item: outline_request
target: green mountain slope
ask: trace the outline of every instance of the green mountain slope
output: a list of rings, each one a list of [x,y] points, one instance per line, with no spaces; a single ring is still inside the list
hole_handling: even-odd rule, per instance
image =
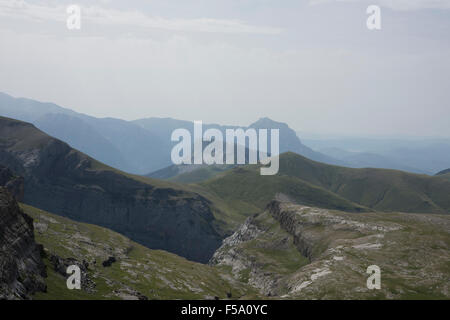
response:
[[[228,165],[212,165],[210,166],[206,166],[196,170],[189,172],[179,174],[172,178],[168,179],[168,181],[172,181],[178,183],[188,184],[201,182],[209,179],[223,172],[228,170],[234,166]]]
[[[436,174],[437,178],[438,177],[444,178],[450,180],[450,169],[445,169],[447,170],[444,170]]]
[[[301,204],[346,211],[364,211],[368,208],[380,211],[392,211],[426,213],[450,213],[450,181],[437,177],[413,174],[399,171],[382,169],[357,169],[328,165],[310,160],[294,153],[280,154],[280,169],[278,174],[274,176],[260,176],[258,166],[248,166],[227,171],[209,180],[199,183],[201,187],[214,193],[236,207],[241,207],[241,212],[254,212],[263,207],[278,194],[284,194],[293,201]]]
[[[448,173],[446,174],[440,175],[439,177],[450,180],[450,173]]]
[[[201,188],[215,194],[226,202],[228,206],[245,216],[259,212],[272,200],[279,195],[286,196],[296,202],[325,208],[336,209],[352,212],[370,211],[365,208],[324,189],[294,177],[280,175],[270,176],[261,176],[258,166],[247,166],[245,167],[238,167],[219,175],[212,179],[198,184]]]
[[[441,175],[450,174],[450,169],[445,169],[447,170],[443,170],[437,173],[436,175]]]
[[[191,170],[179,173],[170,178],[164,180],[175,182],[177,183],[188,184],[197,183],[208,180],[236,166],[234,165],[190,165],[193,166],[199,166],[198,168],[194,168]],[[167,170],[171,170],[172,167],[168,167]]]
[[[216,297],[223,299],[227,298],[227,294],[231,293],[233,298],[238,298],[248,294],[252,295],[256,292],[251,287],[233,280],[227,268],[219,267],[213,267],[189,261],[183,258],[164,251],[151,250],[113,231],[97,226],[78,222],[37,209],[27,205],[22,205],[23,211],[34,219],[36,241],[44,246],[45,254],[44,262],[46,263],[48,276],[45,280],[47,287],[47,292],[34,294],[34,299],[170,299],[212,299]],[[73,264],[80,265],[82,269],[82,290],[67,290],[65,273],[66,264]],[[109,266],[104,266],[103,262],[114,257],[115,261]]]
[[[293,153],[288,153],[280,156],[280,175],[287,175],[296,177],[337,194],[349,200],[367,207],[382,211],[424,212],[435,213],[450,213],[450,182],[431,176],[408,173],[400,171],[383,169],[357,169],[333,166],[315,162]]]

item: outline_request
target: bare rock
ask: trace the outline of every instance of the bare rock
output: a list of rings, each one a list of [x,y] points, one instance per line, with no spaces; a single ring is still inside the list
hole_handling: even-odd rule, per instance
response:
[[[33,222],[31,218],[22,212],[17,203],[8,191],[4,188],[0,187],[0,299],[30,299],[32,294],[39,291],[46,292],[46,285],[43,278],[46,277],[46,269],[41,257],[42,253],[42,246],[35,243],[34,236]]]

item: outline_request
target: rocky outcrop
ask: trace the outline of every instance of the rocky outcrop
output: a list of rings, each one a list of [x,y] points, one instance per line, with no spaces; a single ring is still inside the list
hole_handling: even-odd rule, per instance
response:
[[[261,250],[268,250],[268,252],[285,249],[289,241],[288,237],[283,236],[279,240],[277,236],[271,237],[269,232],[267,232],[270,227],[258,220],[262,215],[255,215],[248,218],[234,234],[224,240],[222,245],[215,253],[208,264],[213,265],[231,266],[232,272],[237,280],[245,281],[252,286],[258,289],[261,294],[265,296],[271,296],[278,295],[281,275],[276,272],[268,271],[265,267],[271,262],[260,256],[256,256],[253,252],[253,250],[249,250],[248,244],[254,242],[256,247]],[[268,242],[260,240],[269,234]]]
[[[231,267],[236,278],[240,278],[244,270],[248,276],[245,281],[259,290],[261,294],[290,299],[418,299],[429,298],[449,299],[450,275],[448,270],[450,235],[450,217],[444,215],[400,213],[385,213],[371,212],[360,214],[337,211],[295,204],[284,201],[272,201],[263,212],[247,220],[236,233],[224,241],[224,245],[215,254],[210,263]],[[381,271],[381,287],[378,291],[370,289],[367,284],[369,266],[378,266]],[[292,260],[297,251],[305,260]]]
[[[85,291],[90,293],[95,292],[96,283],[91,279],[88,273],[89,263],[84,260],[83,261],[79,261],[74,258],[62,258],[54,254],[50,254],[49,260],[54,270],[63,277],[68,278],[67,270],[69,266],[75,265],[79,267],[81,275],[81,289]]]
[[[2,186],[6,188],[17,201],[23,201],[24,193],[24,179],[21,177],[15,176],[12,171],[8,168],[0,165],[0,186]]]
[[[254,239],[262,232],[253,222],[253,217],[249,217],[239,229],[229,237],[224,240],[221,246],[214,254],[208,263],[211,265],[227,265],[232,266],[232,270],[235,275],[248,268],[254,269],[254,264],[251,259],[246,257],[239,248],[239,245],[247,241]]]
[[[116,258],[114,257],[109,257],[108,259],[102,262],[103,267],[109,267],[114,263],[116,262]]]
[[[99,225],[121,233],[135,241],[153,249],[162,249],[182,256],[194,261],[207,262],[220,245],[222,237],[217,229],[210,201],[195,193],[179,189],[170,185],[125,174],[104,165],[73,149],[68,145],[43,133],[30,124],[10,119],[0,117],[0,163],[7,166],[25,178],[25,192],[24,203],[79,221]]]
[[[32,219],[23,213],[16,202],[6,189],[0,187],[0,299],[29,299],[34,292],[47,290],[44,280],[46,276],[46,270],[41,258],[43,250],[42,246],[36,244],[34,238],[34,232]]]
[[[311,261],[313,257],[314,246],[317,244],[320,239],[316,235],[306,231],[307,228],[314,225],[314,224],[318,225],[321,223],[312,221],[310,222],[300,221],[296,219],[296,215],[289,211],[283,210],[282,202],[275,200],[268,204],[266,208],[271,214],[273,218],[279,222],[281,227],[293,237],[295,245],[300,252]]]
[[[101,299],[138,299],[143,300],[147,298],[152,300],[171,299],[213,299],[217,297],[224,300],[232,287],[232,298],[242,297],[247,291],[249,287],[231,278],[227,271],[222,272],[206,265],[190,261],[165,251],[149,249],[132,241],[128,238],[108,229],[91,224],[81,223],[28,206],[23,206],[24,211],[34,219],[36,239],[45,246],[47,270],[49,277],[47,294],[39,294],[39,298],[46,299]],[[66,273],[67,267],[76,264],[81,270],[81,290],[64,290],[68,277]],[[115,260],[110,266],[103,266],[103,262],[111,262]]]

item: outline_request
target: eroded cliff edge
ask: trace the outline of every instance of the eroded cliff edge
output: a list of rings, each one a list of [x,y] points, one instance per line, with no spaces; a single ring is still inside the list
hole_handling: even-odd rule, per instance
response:
[[[4,188],[0,186],[0,299],[29,299],[31,295],[38,291],[45,291],[46,287],[44,279],[46,275],[46,269],[41,257],[43,250],[42,246],[35,243],[34,236],[33,220],[21,210],[12,195]]]
[[[223,236],[215,218],[213,204],[203,196],[172,184],[127,174],[109,167],[72,148],[65,143],[47,135],[28,123],[0,117],[0,164],[9,168],[17,175],[24,177],[24,203],[77,221],[90,223],[105,227],[120,233],[149,248],[166,250],[196,262],[207,262],[221,243]]]
[[[450,247],[450,217],[444,215],[392,213],[350,213],[311,207],[273,200],[262,213],[249,218],[233,235],[226,239],[209,262],[214,265],[231,268],[235,277],[257,288],[263,295],[291,299],[412,299],[434,298],[449,299],[450,271],[448,267]],[[367,287],[367,268],[373,264],[381,268],[381,290],[372,290]]]

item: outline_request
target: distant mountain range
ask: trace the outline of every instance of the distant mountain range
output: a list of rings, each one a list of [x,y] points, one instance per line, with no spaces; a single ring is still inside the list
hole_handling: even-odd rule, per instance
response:
[[[14,98],[8,95],[0,93],[0,115],[32,123],[41,130],[63,141],[100,161],[124,171],[134,173],[146,173],[168,165],[170,153],[162,152],[164,145],[162,140],[150,132],[128,121],[110,118],[97,118],[75,112],[50,103],[45,103],[23,98]]]
[[[364,167],[385,168],[401,170],[415,173],[434,174],[449,167],[450,165],[450,139],[425,138],[407,139],[365,138],[339,138],[329,139],[323,138],[319,139],[304,139],[304,142],[313,149],[336,159],[346,162],[347,166],[360,168]]]
[[[171,132],[181,127],[193,132],[193,122],[168,118],[149,118],[132,121],[110,118],[98,118],[75,112],[52,103],[45,103],[23,98],[16,98],[0,92],[0,115],[33,123],[41,130],[67,143],[73,147],[106,164],[127,172],[166,179],[173,178],[184,170],[195,171],[199,166],[182,169],[178,167],[167,168],[172,165],[170,153],[175,143],[171,141]],[[275,128],[280,130],[280,152],[294,152],[310,159],[324,163],[359,168],[388,168],[416,173],[433,174],[450,166],[450,140],[401,140],[352,138],[344,139],[304,139],[305,144],[298,138],[298,134],[285,124],[266,118],[262,118],[245,128]],[[204,129],[215,128],[225,133],[225,129],[237,129],[237,126],[210,124],[204,124]]]
[[[376,168],[386,168],[405,171],[416,173],[423,173],[430,174],[431,172],[412,167],[405,165],[400,161],[397,161],[385,156],[374,153],[368,152],[352,152],[337,148],[332,147],[320,149],[320,152],[341,160],[346,163],[351,167],[358,168],[363,168],[367,167]]]
[[[152,118],[129,121],[111,118],[97,118],[76,112],[51,103],[45,103],[23,98],[16,98],[0,92],[0,116],[8,117],[33,123],[38,128],[50,135],[67,143],[73,147],[106,164],[127,172],[139,174],[148,174],[171,165],[170,152],[175,143],[171,141],[171,135],[174,129],[183,128],[193,132],[193,122],[168,118]],[[263,118],[250,125],[251,128],[275,128],[280,129],[280,152],[292,151],[303,155],[314,160],[332,164],[344,164],[344,162],[314,151],[301,143],[294,131],[285,124],[273,121],[267,118]],[[224,134],[226,129],[236,129],[236,126],[226,126],[214,124],[204,124],[204,129],[213,128],[220,129]]]
[[[295,132],[284,123],[274,121],[268,118],[262,118],[257,121],[248,127],[241,127],[245,130],[250,128],[257,129],[278,129],[280,133],[279,147],[280,153],[289,152],[293,152],[304,156],[310,159],[328,164],[345,165],[346,163],[315,151],[301,143]],[[196,182],[211,177],[220,172],[233,167],[229,165],[216,165],[212,166],[198,165],[174,165],[158,170],[147,175],[148,177],[160,179],[172,180],[180,182]],[[204,130],[211,128],[215,128],[221,131],[224,137],[226,129],[236,129],[237,127],[214,125],[206,125]],[[184,123],[186,129],[193,130],[193,123]],[[155,119],[148,119],[148,129],[155,123]],[[188,173],[183,178],[178,176],[185,173]],[[248,163],[248,157],[246,157],[246,163]]]

